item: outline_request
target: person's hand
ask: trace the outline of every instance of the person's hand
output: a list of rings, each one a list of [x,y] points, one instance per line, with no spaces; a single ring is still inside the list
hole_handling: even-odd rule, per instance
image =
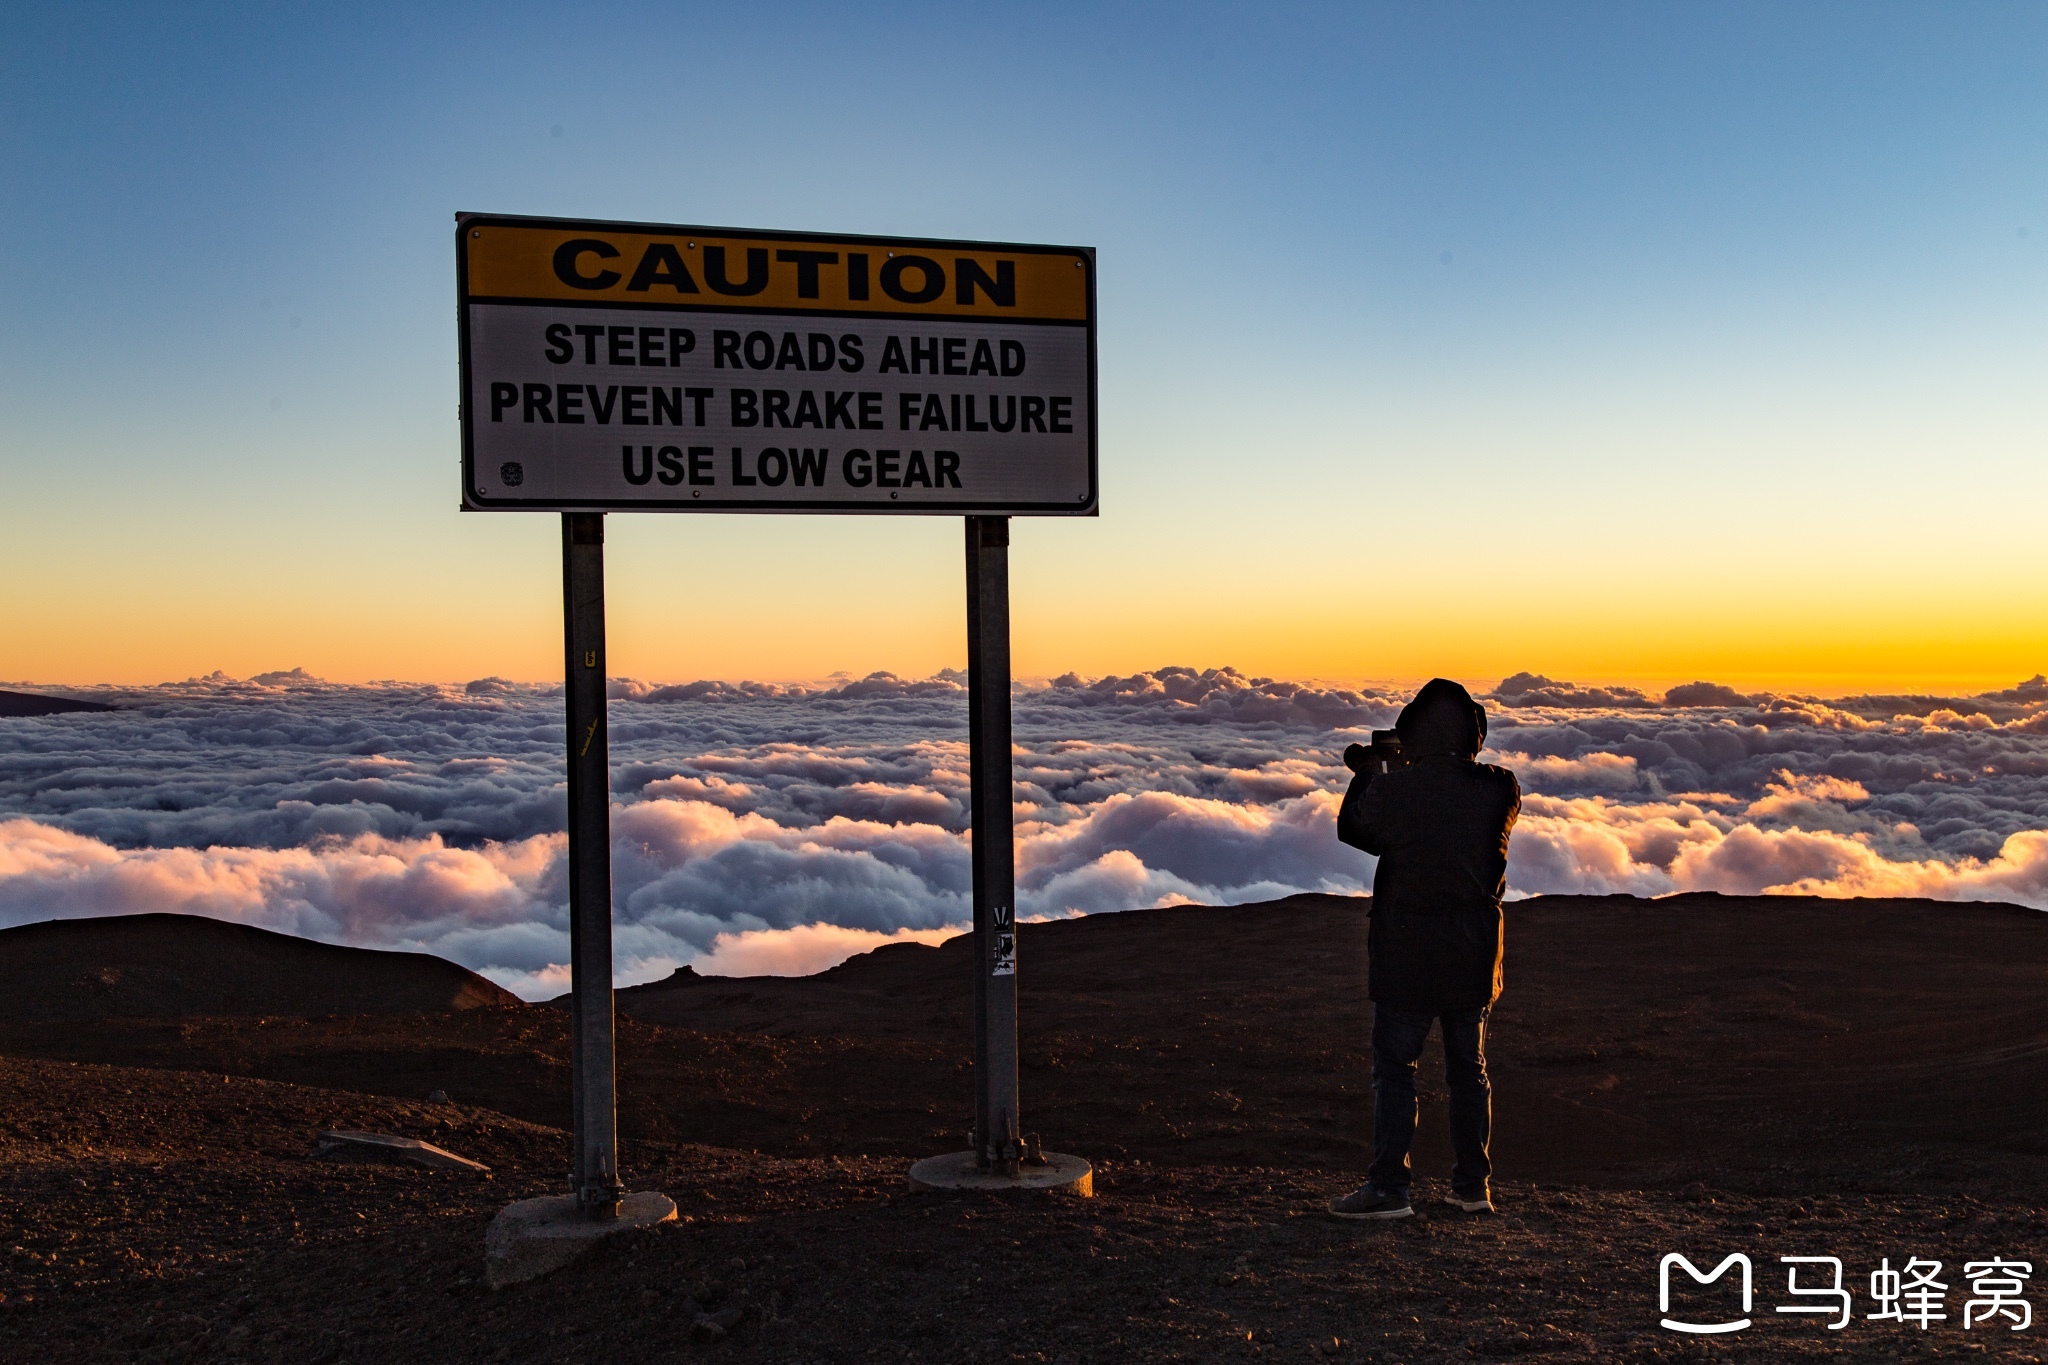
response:
[[[1372,750],[1364,745],[1353,743],[1348,745],[1343,754],[1344,765],[1356,774],[1364,774],[1369,771],[1372,759]]]

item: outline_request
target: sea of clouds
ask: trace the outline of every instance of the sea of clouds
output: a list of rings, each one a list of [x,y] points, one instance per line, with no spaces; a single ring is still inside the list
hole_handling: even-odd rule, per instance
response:
[[[159,910],[211,915],[334,942],[432,951],[535,998],[568,984],[561,689],[484,679],[461,685],[333,685],[296,672],[128,689],[72,689],[120,710],[0,720],[0,928],[43,919]],[[1701,682],[1658,696],[1515,674],[1492,692],[1488,760],[1516,770],[1526,793],[1508,864],[1511,894],[1715,891],[1997,899],[2048,909],[2048,679],[1971,697],[1753,697]],[[809,972],[890,939],[948,937],[969,919],[964,677],[950,672],[919,681],[885,675],[813,686],[614,683],[611,708],[616,954],[620,984],[653,979],[684,963],[726,974]],[[1168,668],[1127,677],[1063,678],[1014,690],[1020,914],[1041,917],[1369,888],[1374,860],[1335,841],[1344,745],[1392,722],[1406,693],[1250,678],[1229,669]]]

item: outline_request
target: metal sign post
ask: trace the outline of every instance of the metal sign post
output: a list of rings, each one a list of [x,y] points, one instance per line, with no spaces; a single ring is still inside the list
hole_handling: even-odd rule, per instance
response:
[[[974,1150],[918,1163],[911,1183],[959,1185],[958,1169],[981,1181],[1088,1192],[1088,1163],[1039,1151],[1019,1115],[1007,559],[1010,516],[1097,513],[1095,253],[1087,248],[460,214],[456,225],[463,509],[563,513],[575,1134],[572,1194],[504,1218],[554,1219],[557,1202],[591,1227],[675,1214],[664,1197],[626,1193],[619,1176],[616,1124],[603,595],[603,515],[611,511],[786,512],[965,516],[967,534],[977,1098]]]
[[[1017,1176],[1023,1151],[1018,1094],[1017,1025],[1008,574],[1009,519],[979,516],[966,518],[971,830],[973,905],[976,1106],[974,1151],[978,1167],[993,1174]]]
[[[588,1219],[615,1219],[625,1191],[618,1178],[615,1089],[615,1030],[613,993],[603,539],[604,521],[602,513],[569,513],[562,516],[563,547],[572,1004],[571,1015],[574,1158],[572,1185],[577,1209]]]

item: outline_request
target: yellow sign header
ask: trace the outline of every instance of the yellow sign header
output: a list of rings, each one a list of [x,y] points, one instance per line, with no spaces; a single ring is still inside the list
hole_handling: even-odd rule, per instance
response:
[[[670,306],[848,314],[886,314],[1085,322],[1089,320],[1090,263],[1085,252],[1052,248],[730,233],[722,230],[651,229],[644,226],[473,219],[462,227],[465,298],[480,299]]]

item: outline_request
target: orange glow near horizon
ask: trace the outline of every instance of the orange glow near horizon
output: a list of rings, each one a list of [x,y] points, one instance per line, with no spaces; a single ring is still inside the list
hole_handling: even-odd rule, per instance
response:
[[[1384,615],[1322,595],[1262,613],[1252,603],[1148,601],[1129,591],[1091,597],[1033,582],[1022,563],[1013,577],[1015,672],[1021,678],[1135,673],[1175,665],[1341,684],[1413,681],[1440,674],[1487,686],[1519,670],[1579,683],[1635,686],[1651,693],[1700,679],[1747,690],[1832,696],[1866,692],[1970,693],[2011,686],[2048,668],[2048,632],[2014,630],[2011,616],[1911,613],[1880,631],[1874,612],[1847,610],[1817,620],[1798,603],[1740,613],[1708,604],[1641,615],[1622,602],[1476,602],[1460,593]],[[234,678],[296,667],[334,681],[458,682],[487,675],[542,682],[560,677],[559,609],[553,565],[542,562],[477,604],[442,611],[446,599],[376,607],[345,599],[294,607],[286,584],[241,584],[231,598],[172,603],[143,590],[106,602],[15,603],[0,651],[0,679],[31,685],[154,684],[222,671]],[[804,681],[881,671],[919,677],[965,664],[959,587],[943,572],[904,576],[887,603],[853,611],[779,609],[773,588],[678,605],[614,572],[610,606],[610,664],[613,674],[662,682],[709,678]],[[1490,614],[1500,618],[1483,629],[1441,625]]]
[[[1246,674],[1346,682],[1450,676],[1486,686],[1518,671],[1655,692],[1695,679],[1779,693],[1972,692],[2011,686],[2048,668],[2048,590],[2006,537],[1959,543],[1942,579],[1869,585],[1840,540],[1722,555],[1706,575],[1651,556],[1645,531],[1612,546],[1531,543],[1500,534],[1444,549],[1445,528],[1420,522],[1370,540],[1246,516],[1235,526],[1170,505],[1089,519],[1016,523],[1012,556],[1014,668],[1020,678],[1230,666]],[[99,529],[99,553],[65,555],[59,530],[27,525],[9,593],[0,603],[0,679],[36,685],[154,684],[222,671],[235,678],[296,667],[335,681],[552,680],[561,677],[559,524],[552,516],[464,516],[442,507],[386,526],[359,520],[303,536],[290,524],[243,526],[218,509],[122,517]],[[804,681],[881,671],[916,677],[964,664],[964,583],[958,518],[610,517],[606,543],[611,671],[658,682],[708,678]]]

